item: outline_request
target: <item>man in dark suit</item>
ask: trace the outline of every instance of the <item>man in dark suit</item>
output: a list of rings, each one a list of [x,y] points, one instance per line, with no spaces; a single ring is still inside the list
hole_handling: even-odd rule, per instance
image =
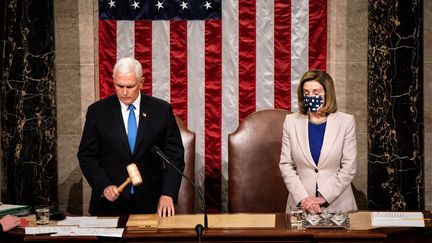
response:
[[[161,160],[150,151],[153,146],[159,147],[180,170],[184,170],[184,150],[179,130],[171,106],[166,102],[156,98],[148,96],[140,92],[143,81],[141,64],[133,58],[121,58],[114,67],[113,76],[116,94],[96,102],[89,106],[79,150],[77,154],[82,172],[89,183],[92,189],[89,211],[90,215],[122,215],[136,213],[158,213],[160,217],[174,215],[174,203],[176,202],[181,181],[181,175],[170,166],[165,167]],[[123,183],[128,178],[127,165],[135,162],[144,182],[138,186],[129,185],[120,193],[117,186]]]

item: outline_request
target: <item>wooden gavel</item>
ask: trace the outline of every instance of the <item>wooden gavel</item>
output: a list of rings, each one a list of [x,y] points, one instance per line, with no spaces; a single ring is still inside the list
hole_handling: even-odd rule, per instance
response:
[[[128,184],[132,182],[133,185],[136,186],[140,185],[142,182],[142,178],[138,169],[135,163],[132,163],[127,166],[127,171],[129,176],[124,183],[121,184],[118,188],[118,192],[121,193]]]

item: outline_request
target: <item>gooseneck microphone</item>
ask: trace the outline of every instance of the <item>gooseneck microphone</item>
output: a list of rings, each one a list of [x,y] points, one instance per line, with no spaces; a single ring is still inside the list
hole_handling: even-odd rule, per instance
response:
[[[205,229],[208,229],[208,222],[207,209],[205,199],[202,193],[199,189],[194,182],[193,182],[181,171],[172,163],[170,161],[166,155],[156,146],[153,146],[151,150],[153,153],[159,157],[165,162],[171,166],[179,173],[191,184],[192,184],[195,189],[199,194],[204,205],[204,227],[200,224],[196,225],[195,230],[196,231],[199,238],[200,240],[202,234]]]

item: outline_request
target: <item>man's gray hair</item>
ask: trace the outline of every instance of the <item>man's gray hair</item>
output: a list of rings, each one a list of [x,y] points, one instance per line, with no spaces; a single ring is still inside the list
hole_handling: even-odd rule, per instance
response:
[[[133,58],[127,57],[126,57],[118,60],[115,65],[113,71],[113,76],[115,76],[117,72],[124,73],[129,73],[133,71],[135,71],[137,79],[141,81],[142,79],[142,66],[140,63],[140,62]]]

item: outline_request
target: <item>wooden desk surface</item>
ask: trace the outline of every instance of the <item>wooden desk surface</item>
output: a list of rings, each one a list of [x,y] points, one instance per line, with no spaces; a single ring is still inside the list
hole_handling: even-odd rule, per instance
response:
[[[404,227],[384,228],[375,228],[366,230],[336,229],[295,229],[290,227],[289,216],[281,213],[276,215],[275,228],[210,228],[203,233],[202,242],[308,242],[401,242],[405,243],[416,242],[432,242],[432,224],[428,221],[425,228]],[[16,229],[7,233],[9,242],[41,242],[45,241],[58,242],[134,242],[197,242],[197,237],[194,229],[157,229],[152,231],[138,232],[130,232],[125,230],[122,238],[90,237],[64,237],[58,238],[47,235],[24,235],[24,229]],[[123,215],[119,221],[119,227],[125,227],[128,217]],[[424,216],[430,217],[430,213]]]

